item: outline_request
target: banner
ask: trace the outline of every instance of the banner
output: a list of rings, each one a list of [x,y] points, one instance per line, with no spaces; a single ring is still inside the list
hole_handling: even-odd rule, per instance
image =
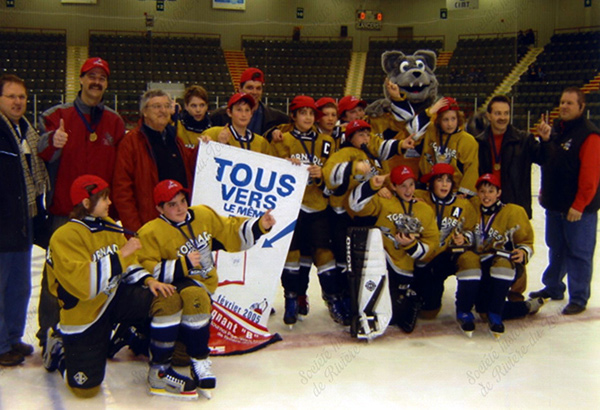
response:
[[[220,285],[213,296],[213,306],[210,341],[211,354],[222,355],[242,353],[255,350],[281,338],[268,332],[267,325],[274,298],[280,287],[280,277],[286,258],[308,178],[307,166],[297,166],[286,160],[214,142],[200,144],[195,173],[192,204],[206,204],[222,215],[253,217],[260,217],[266,210],[271,209],[276,223],[269,233],[262,236],[252,248],[243,252],[232,253],[217,251],[214,256]]]

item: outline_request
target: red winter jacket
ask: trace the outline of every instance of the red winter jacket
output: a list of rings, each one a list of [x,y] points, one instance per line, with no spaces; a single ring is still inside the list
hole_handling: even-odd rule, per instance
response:
[[[117,148],[117,156],[112,186],[112,197],[122,223],[125,228],[135,232],[145,223],[159,216],[153,201],[153,189],[159,183],[157,165],[152,153],[151,146],[146,136],[141,132],[141,124],[127,133]],[[182,140],[177,138],[176,143],[180,151],[186,167],[186,174],[189,188],[193,187],[192,180],[193,170],[195,166],[197,148],[194,150],[186,148]]]

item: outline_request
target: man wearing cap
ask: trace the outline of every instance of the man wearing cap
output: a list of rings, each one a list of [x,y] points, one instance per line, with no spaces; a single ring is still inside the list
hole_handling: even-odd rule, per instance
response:
[[[24,357],[32,354],[34,347],[21,341],[25,329],[27,308],[31,292],[31,259],[33,238],[32,219],[38,212],[38,198],[49,189],[49,180],[44,163],[37,155],[38,133],[24,116],[27,105],[27,91],[24,81],[15,75],[7,74],[0,77],[0,202],[3,208],[0,217],[0,366],[12,366],[23,362]]]
[[[53,195],[49,202],[49,211],[55,218],[53,230],[66,222],[71,209],[68,192],[72,182],[78,176],[87,173],[97,175],[106,180],[112,180],[116,154],[116,146],[125,134],[124,122],[114,110],[104,105],[103,98],[107,88],[110,71],[108,63],[99,57],[93,57],[85,61],[80,70],[80,79],[81,89],[75,101],[50,108],[42,114],[40,124],[42,135],[40,143],[40,156],[47,162],[54,180]]]
[[[162,180],[173,179],[178,181],[186,188],[193,186],[193,173],[197,149],[191,150],[185,147],[184,142],[176,136],[176,128],[170,124],[172,99],[161,89],[147,90],[142,96],[140,102],[141,124],[127,134],[119,145],[113,179],[113,200],[124,227],[135,232],[145,223],[155,218],[159,215],[151,200],[154,187]]]
[[[600,205],[600,166],[600,130],[591,122],[584,117],[585,107],[585,96],[578,87],[569,87],[563,91],[560,101],[560,117],[552,127],[546,123],[544,117],[538,128],[538,133],[542,139],[543,158],[540,203],[546,210],[546,242],[549,248],[549,264],[542,276],[543,289],[530,293],[531,297],[551,298],[557,300],[563,299],[566,287],[562,280],[568,275],[569,302],[562,312],[566,315],[578,314],[585,310],[590,294],[597,229],[597,216]]]
[[[288,123],[289,119],[286,114],[276,109],[269,107],[261,101],[265,82],[263,72],[257,68],[248,68],[241,74],[238,90],[239,93],[245,93],[251,95],[257,103],[253,108],[252,113],[253,115],[248,127],[254,133],[265,136],[270,140],[270,135],[277,125]],[[224,107],[214,111],[210,117],[212,124],[216,126],[226,126],[229,122],[229,117],[227,114],[227,109]]]

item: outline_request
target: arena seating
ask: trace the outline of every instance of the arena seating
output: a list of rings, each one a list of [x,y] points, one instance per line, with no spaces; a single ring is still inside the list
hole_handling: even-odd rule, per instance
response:
[[[299,41],[289,40],[243,38],[242,43],[249,65],[261,68],[264,72],[266,77],[265,97],[269,104],[285,111],[285,104],[286,98],[292,98],[296,95],[307,94],[317,99],[323,96],[330,96],[334,98],[342,98],[351,56],[352,41],[347,39],[335,40],[303,40]]]
[[[27,115],[32,116],[62,101],[65,92],[66,48],[66,33],[61,30],[43,30],[29,31],[21,29],[1,29],[0,34],[0,74],[8,73],[17,75],[25,80],[28,90],[29,97]]]
[[[234,91],[218,36],[174,34],[120,33],[91,32],[89,40],[89,56],[101,56],[110,63],[112,72],[109,91],[105,97],[106,101],[112,101],[117,95],[119,111],[129,115],[139,111],[139,99],[149,82],[180,82],[187,86],[194,84],[202,85],[207,89],[210,99],[227,99]]]
[[[538,119],[540,114],[551,110],[558,104],[561,91],[568,86],[581,86],[587,83],[597,74],[600,68],[600,31],[581,31],[556,34],[552,36],[550,43],[546,44],[543,53],[539,55],[535,63],[543,71],[543,79],[531,77],[526,73],[521,76],[519,83],[513,86],[513,95],[515,103],[513,105],[513,124],[520,128],[527,129],[527,112],[529,111],[532,122]],[[595,96],[590,95],[592,101],[588,101],[588,108],[593,116],[597,117],[600,112]]]

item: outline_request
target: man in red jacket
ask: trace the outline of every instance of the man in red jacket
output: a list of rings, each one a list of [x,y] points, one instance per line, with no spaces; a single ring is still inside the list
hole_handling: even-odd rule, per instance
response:
[[[140,107],[142,118],[140,125],[128,133],[119,145],[112,186],[113,200],[124,228],[135,232],[145,223],[160,216],[152,200],[154,187],[161,181],[168,179],[179,181],[186,189],[192,188],[192,179],[197,147],[193,150],[186,147],[182,140],[176,136],[176,129],[171,123],[172,101],[169,95],[160,89],[146,91],[141,98]]]

